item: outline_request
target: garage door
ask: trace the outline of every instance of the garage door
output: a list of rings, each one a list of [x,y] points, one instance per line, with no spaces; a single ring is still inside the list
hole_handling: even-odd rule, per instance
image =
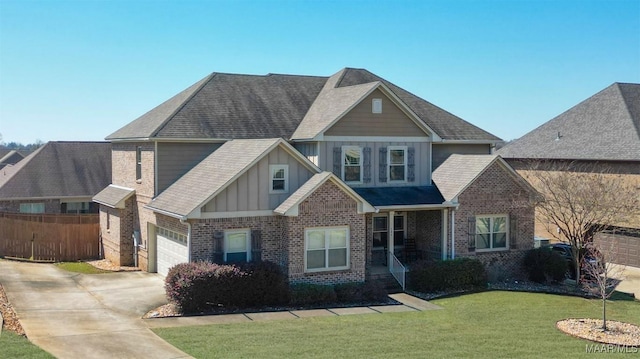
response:
[[[159,227],[157,230],[157,272],[166,276],[170,268],[179,263],[184,263],[188,261],[187,248],[187,236],[164,228]]]

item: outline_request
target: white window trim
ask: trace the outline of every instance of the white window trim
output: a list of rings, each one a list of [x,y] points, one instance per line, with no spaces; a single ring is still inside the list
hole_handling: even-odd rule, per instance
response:
[[[408,146],[387,146],[387,179],[388,183],[407,183],[408,157],[407,158],[408,150]],[[396,166],[399,164],[391,164],[391,152],[394,150],[404,150],[403,162],[404,161],[403,167],[404,165],[404,180],[391,180],[391,166]]]
[[[142,180],[142,146],[136,146],[136,180],[139,184]]]
[[[382,112],[382,99],[380,98],[373,98],[372,101],[372,113],[375,114],[381,114]]]
[[[352,184],[359,184],[363,183],[363,148],[359,146],[354,146],[350,145],[348,146],[342,146],[341,163],[341,178],[345,183]],[[346,151],[350,149],[358,149],[360,157],[360,161],[359,165],[360,171],[360,179],[357,181],[345,181],[345,159]],[[354,166],[348,166],[351,167],[356,167]]]
[[[304,239],[304,272],[307,273],[323,272],[332,271],[346,270],[350,269],[350,233],[349,226],[337,226],[333,227],[309,227],[305,228]],[[326,233],[333,230],[346,230],[346,266],[336,267],[328,267],[328,252],[329,248],[326,243]],[[320,230],[325,231],[325,267],[323,268],[308,269],[307,266],[308,238],[308,231],[318,231]]]
[[[243,233],[246,235],[247,261],[248,262],[252,261],[251,254],[252,250],[251,243],[251,230],[246,228],[242,229],[226,230],[224,232],[224,252],[223,259],[225,263],[227,262],[228,244],[228,237],[230,234]]]
[[[269,193],[273,194],[284,193],[289,193],[289,166],[284,164],[276,164],[274,165],[269,165],[269,174],[270,172],[269,181]],[[273,180],[284,180],[284,190],[273,190]],[[280,179],[274,178],[274,172],[280,169],[284,169],[284,178]]]
[[[509,214],[493,214],[489,215],[475,215],[476,222],[475,239],[476,252],[488,252],[505,251],[509,250],[510,237],[509,228],[510,230]],[[490,225],[490,248],[478,248],[477,239],[478,234],[477,231],[477,221],[481,218],[491,218]],[[505,223],[506,235],[505,247],[493,248],[493,218],[504,218],[506,219]]]

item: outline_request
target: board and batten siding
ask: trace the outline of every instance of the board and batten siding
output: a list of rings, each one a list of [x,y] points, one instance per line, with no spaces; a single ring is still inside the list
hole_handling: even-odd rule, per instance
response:
[[[314,174],[279,146],[277,147],[236,180],[203,207],[203,212],[223,212],[246,211],[273,210],[285,200]],[[288,165],[288,192],[273,194],[269,193],[270,179],[269,165],[281,164]]]
[[[424,186],[431,185],[431,174],[430,170],[431,152],[431,143],[425,140],[425,142],[360,142],[356,140],[354,141],[332,141],[320,142],[319,167],[325,171],[333,172],[334,164],[334,148],[340,148],[343,146],[358,146],[362,148],[371,148],[371,154],[370,163],[371,167],[371,182],[367,183],[357,184],[348,183],[352,187],[389,187],[412,186]],[[414,152],[415,180],[411,182],[382,182],[379,180],[380,158],[380,147],[405,146],[408,148],[414,147]]]
[[[157,194],[161,193],[205,158],[223,144],[221,143],[171,143],[159,142],[157,146],[157,168],[158,172],[157,179]]]
[[[437,169],[450,155],[455,154],[491,154],[491,146],[488,144],[438,144],[434,143],[432,148],[433,154],[433,170]]]
[[[327,136],[408,136],[412,137],[429,136],[421,129],[399,108],[387,96],[377,89],[375,90],[346,114],[336,123],[323,134]],[[382,100],[382,113],[372,113],[372,100],[375,98]]]

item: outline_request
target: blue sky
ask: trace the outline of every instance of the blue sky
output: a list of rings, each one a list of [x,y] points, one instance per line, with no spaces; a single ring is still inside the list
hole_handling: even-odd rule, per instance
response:
[[[329,76],[344,67],[363,67],[480,127],[506,140],[517,138],[616,81],[640,83],[640,1],[238,1],[60,1],[0,0],[0,131],[4,141],[100,140],[210,73],[221,72],[259,74],[281,73]]]

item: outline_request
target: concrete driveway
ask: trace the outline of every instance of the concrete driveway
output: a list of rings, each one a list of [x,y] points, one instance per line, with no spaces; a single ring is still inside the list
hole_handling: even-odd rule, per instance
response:
[[[186,354],[167,343],[148,329],[141,318],[144,313],[166,302],[162,279],[159,275],[140,272],[127,272],[92,275],[77,274],[61,270],[53,265],[0,260],[0,280],[10,301],[13,305],[29,339],[35,344],[58,358],[190,358]]]
[[[630,293],[634,293],[636,299],[640,299],[640,268],[629,266],[619,266],[614,264],[612,271],[616,273],[620,272],[622,281],[617,285],[616,290],[623,292]],[[615,269],[615,267],[620,267],[620,269]]]

